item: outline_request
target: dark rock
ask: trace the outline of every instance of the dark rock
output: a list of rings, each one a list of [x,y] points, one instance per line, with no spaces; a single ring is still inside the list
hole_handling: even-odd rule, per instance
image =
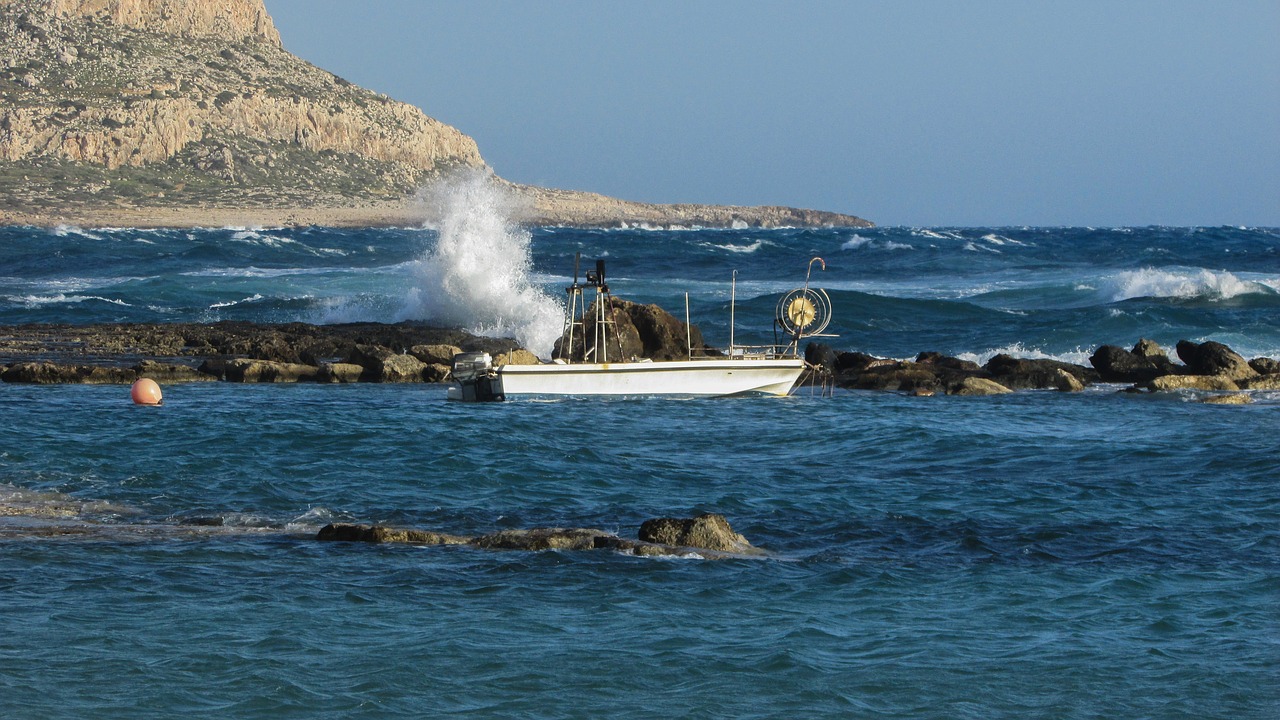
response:
[[[733,531],[726,519],[722,515],[706,513],[689,519],[661,518],[648,520],[643,523],[639,531],[639,537],[641,541],[673,546],[698,548],[742,554],[760,554],[760,550],[754,547],[741,535]]]
[[[938,392],[946,389],[943,382],[932,367],[916,363],[887,360],[879,360],[871,363],[860,371],[841,373],[837,378],[837,384],[842,387],[856,389],[912,392],[921,390]]]
[[[1047,359],[1025,359],[1015,358],[1006,354],[998,354],[990,359],[984,367],[998,383],[1012,389],[1060,389],[1064,381],[1058,373],[1064,372],[1070,375],[1081,385],[1088,385],[1098,381],[1100,377],[1098,372],[1078,365]]]
[[[1185,364],[1190,375],[1225,376],[1234,379],[1240,379],[1252,377],[1258,374],[1242,357],[1220,342],[1209,341],[1199,344],[1182,339],[1176,346],[1176,352]]]
[[[526,530],[506,530],[476,538],[470,542],[478,547],[489,549],[509,549],[535,551],[554,549],[569,550],[583,550],[596,548],[596,538],[612,536],[602,530],[589,529],[538,528]]]
[[[1178,370],[1167,358],[1139,356],[1118,346],[1104,345],[1098,348],[1090,358],[1090,362],[1098,372],[1101,380],[1107,382],[1147,383],[1157,377],[1176,373]]]
[[[1280,374],[1280,361],[1272,358],[1264,357],[1249,360],[1249,366],[1261,375]]]
[[[842,352],[837,354],[835,365],[836,372],[840,374],[854,372],[859,372],[865,369],[873,363],[883,360],[860,352]]]
[[[835,373],[837,366],[837,353],[825,343],[811,342],[805,346],[804,357],[805,361],[814,366],[830,373]]]
[[[599,351],[612,359],[647,358],[655,360],[670,360],[687,359],[691,343],[694,357],[707,355],[701,331],[695,326],[691,327],[687,336],[684,324],[657,305],[643,305],[614,297],[611,306],[613,323],[608,347]],[[577,329],[572,348],[566,353],[564,347],[568,336],[556,340],[553,357],[568,357],[581,362],[588,347],[587,339],[595,337],[594,303],[588,311],[585,326]]]
[[[916,359],[917,364],[927,365],[936,368],[953,371],[964,375],[983,376],[987,375],[984,369],[976,363],[948,356],[935,352],[921,352]]]

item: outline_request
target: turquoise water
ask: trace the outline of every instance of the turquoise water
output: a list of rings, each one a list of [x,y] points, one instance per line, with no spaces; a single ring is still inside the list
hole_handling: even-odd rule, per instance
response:
[[[134,407],[122,386],[0,386],[0,498],[40,507],[75,503],[77,519],[0,522],[0,704],[6,717],[656,717],[1273,717],[1280,713],[1280,471],[1280,393],[1255,393],[1253,406],[1217,408],[1182,395],[1132,396],[1103,385],[1075,395],[1033,391],[992,398],[912,398],[869,391],[748,400],[573,400],[476,405],[445,403],[442,385],[268,386],[212,383],[166,386],[163,407]],[[1274,315],[1280,244],[1274,231],[1167,229],[1114,230],[882,230],[846,231],[538,231],[531,237],[533,282],[557,287],[573,251],[609,253],[616,294],[668,303],[691,284],[691,307],[713,328],[738,268],[738,334],[769,335],[749,310],[773,311],[770,291],[789,288],[812,254],[824,255],[842,334],[835,347],[901,355],[931,349],[980,357],[1006,345],[1068,360],[1094,343],[1223,339],[1251,356],[1280,346]],[[422,231],[0,231],[2,322],[172,318],[317,319],[311,313],[396,314],[433,234]],[[719,512],[768,556],[764,559],[635,558],[604,551],[530,552],[314,542],[314,531],[329,521],[377,522],[467,535],[538,526],[596,527],[632,538],[645,518]],[[49,524],[94,520],[98,532],[48,537]],[[35,263],[39,243],[55,248],[65,265]]]

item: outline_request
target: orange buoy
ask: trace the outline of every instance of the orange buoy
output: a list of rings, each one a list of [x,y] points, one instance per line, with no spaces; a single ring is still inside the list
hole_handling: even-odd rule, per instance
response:
[[[162,402],[162,395],[160,387],[154,380],[147,378],[142,378],[134,382],[131,389],[131,396],[134,403],[141,405],[160,405]]]

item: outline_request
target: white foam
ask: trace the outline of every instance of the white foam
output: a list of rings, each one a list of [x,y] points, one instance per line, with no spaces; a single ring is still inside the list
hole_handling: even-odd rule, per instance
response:
[[[865,237],[855,233],[852,237],[844,242],[841,246],[841,250],[856,250],[864,248],[873,248],[887,250],[915,250],[914,246],[906,243],[902,243],[890,240],[885,240],[877,241],[871,238]]]
[[[400,319],[415,319],[464,328],[477,334],[496,337],[513,336],[522,346],[545,358],[563,329],[562,306],[531,282],[531,234],[511,221],[514,209],[512,197],[492,176],[482,171],[465,171],[439,182],[423,194],[438,237],[411,269],[416,285],[410,289],[400,313]]]
[[[1090,350],[1080,348],[1062,353],[1047,353],[1038,348],[1028,348],[1019,343],[1015,343],[1001,347],[975,353],[958,353],[957,358],[974,362],[980,365],[984,365],[994,357],[1002,354],[1021,359],[1044,359],[1080,365],[1089,366],[1088,358],[1093,354]]]
[[[254,295],[240,300],[220,302],[214,303],[209,306],[210,309],[215,309],[229,307],[245,303],[252,303],[263,299],[263,295],[255,293]]]
[[[1134,298],[1158,298],[1223,300],[1246,294],[1274,292],[1280,284],[1280,279],[1269,278],[1258,281],[1243,280],[1231,272],[1215,272],[1205,269],[1171,269],[1145,268],[1140,270],[1126,271],[1101,279],[1100,289],[1113,303]]]
[[[13,303],[23,305],[30,308],[48,305],[73,304],[92,301],[99,301],[127,307],[132,305],[121,300],[92,295],[68,295],[60,293],[49,296],[28,295],[24,296],[7,296],[6,300]]]
[[[963,249],[970,252],[985,252],[995,254],[1001,254],[1001,251],[994,248],[983,245],[978,245],[971,241],[965,243]]]
[[[734,253],[747,254],[753,253],[759,250],[763,246],[763,241],[758,240],[748,245],[743,246],[731,244],[718,244],[710,243],[709,246],[718,249]]]

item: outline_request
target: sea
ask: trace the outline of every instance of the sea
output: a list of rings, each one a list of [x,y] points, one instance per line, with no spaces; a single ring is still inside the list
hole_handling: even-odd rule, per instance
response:
[[[164,385],[161,407],[133,406],[126,386],[0,384],[0,519],[0,713],[6,718],[432,718],[1280,718],[1280,392],[1251,391],[1249,406],[1204,405],[1202,392],[1135,394],[1105,383],[1078,393],[1027,391],[996,397],[917,397],[870,391],[799,392],[787,398],[627,398],[454,404],[442,384],[192,384]],[[828,347],[899,359],[930,350],[981,362],[999,353],[1084,363],[1098,345],[1222,341],[1246,357],[1280,357],[1280,229],[1239,227],[758,229],[646,228],[522,228],[494,204],[461,204],[451,217],[421,228],[0,228],[0,323],[432,321],[508,338],[545,355],[562,324],[559,306],[579,255],[583,272],[602,258],[613,294],[688,314],[712,344],[771,343],[777,297],[806,283],[831,297]],[[720,513],[764,555],[711,559],[690,551],[643,558],[607,551],[530,551],[314,541],[327,522],[376,523],[472,536],[510,528],[591,527],[633,538],[644,519]]]

